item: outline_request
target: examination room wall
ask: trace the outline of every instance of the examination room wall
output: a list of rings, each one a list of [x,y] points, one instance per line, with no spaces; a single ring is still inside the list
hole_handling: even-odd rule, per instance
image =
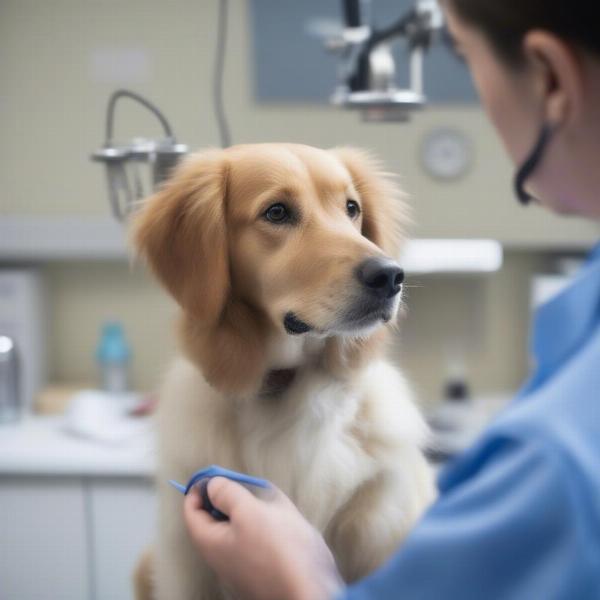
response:
[[[325,105],[258,105],[253,98],[249,5],[243,0],[231,1],[225,84],[225,100],[234,142],[291,141],[326,147],[349,143],[373,149],[400,178],[412,199],[414,223],[410,233],[418,237],[487,237],[501,239],[507,251],[502,272],[483,276],[411,277],[407,291],[408,313],[392,351],[404,365],[426,401],[436,397],[451,363],[463,362],[470,381],[479,393],[514,389],[527,371],[526,347],[530,276],[543,260],[543,250],[559,247],[581,227],[582,239],[591,238],[590,230],[577,221],[561,227],[553,216],[517,207],[510,191],[511,168],[478,106],[429,107],[407,124],[365,124],[356,115]],[[0,123],[3,139],[0,149],[1,215],[109,215],[103,168],[89,160],[89,154],[103,142],[104,112],[108,95],[123,85],[147,95],[169,115],[179,139],[194,148],[219,144],[212,104],[212,70],[217,2],[211,1],[128,0],[57,1],[4,0],[0,4]],[[50,263],[44,268],[49,300],[48,356],[51,380],[86,381],[95,379],[94,349],[102,321],[110,317],[122,320],[134,348],[133,376],[138,388],[154,388],[174,347],[171,323],[175,312],[173,304],[138,266],[103,261]],[[434,127],[449,125],[462,129],[475,144],[474,163],[461,180],[445,183],[430,178],[422,168],[418,150],[424,135]],[[137,107],[123,103],[116,118],[120,138],[156,133],[156,125]]]
[[[526,350],[529,307],[529,278],[542,261],[537,254],[510,252],[505,258],[504,268],[497,274],[479,277],[449,277],[416,276],[411,278],[406,291],[407,310],[390,347],[390,353],[410,378],[422,403],[431,404],[440,398],[446,377],[454,374],[456,365],[463,366],[467,381],[477,395],[515,390],[527,372]],[[93,354],[100,324],[108,318],[123,321],[134,349],[133,380],[137,388],[154,390],[175,351],[174,326],[177,313],[176,306],[141,269],[121,264],[86,263],[79,264],[54,264],[46,270],[51,318],[49,322],[49,353],[51,378],[56,381],[79,383],[93,382],[96,376]]]

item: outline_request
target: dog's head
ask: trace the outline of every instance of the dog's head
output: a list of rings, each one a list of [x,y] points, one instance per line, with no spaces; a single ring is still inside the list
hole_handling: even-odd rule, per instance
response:
[[[148,200],[134,222],[134,240],[140,252],[146,257],[155,273],[183,308],[190,336],[210,338],[212,353],[227,352],[220,360],[230,361],[234,346],[244,354],[261,354],[262,343],[271,334],[365,337],[380,325],[393,319],[398,308],[403,272],[394,260],[401,240],[404,205],[397,190],[367,154],[347,147],[326,151],[300,145],[264,144],[235,146],[226,150],[211,150],[188,158],[159,192]],[[206,371],[206,359],[200,358],[201,366]]]

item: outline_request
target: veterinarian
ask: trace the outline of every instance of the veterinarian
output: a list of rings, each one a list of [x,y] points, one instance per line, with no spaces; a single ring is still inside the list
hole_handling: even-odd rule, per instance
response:
[[[572,286],[540,309],[536,317],[533,340],[536,369],[515,400],[472,448],[456,461],[440,476],[440,497],[387,564],[363,580],[345,588],[326,544],[280,491],[271,502],[260,501],[236,483],[220,478],[211,479],[207,490],[214,505],[230,516],[230,522],[217,522],[201,509],[197,493],[186,497],[184,508],[187,527],[201,555],[243,598],[283,600],[357,599],[462,600],[474,599],[581,600],[600,598],[600,245],[593,252]],[[537,202],[554,212],[600,219],[600,9],[596,0],[441,0],[457,50],[468,63],[483,104],[516,166],[516,194],[522,203]]]

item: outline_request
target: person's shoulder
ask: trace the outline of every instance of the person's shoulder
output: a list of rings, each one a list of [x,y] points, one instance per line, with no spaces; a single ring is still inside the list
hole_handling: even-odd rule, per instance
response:
[[[525,443],[530,442],[538,444],[543,448],[551,449],[570,463],[586,462],[593,457],[595,463],[600,452],[600,326],[597,332],[586,346],[585,350],[568,360],[559,371],[542,386],[515,400],[509,408],[502,413],[490,429],[490,435],[501,437],[508,435]]]
[[[563,491],[570,504],[590,506],[588,500],[600,496],[600,472],[597,467],[597,458],[600,453],[600,439],[577,427],[569,419],[553,418],[532,409],[523,412],[521,404],[491,426],[471,449],[453,463],[440,477],[439,484],[442,492],[465,485],[472,485],[477,479],[482,481],[497,479],[499,486],[508,483],[516,488],[520,482],[526,485],[537,478],[553,482],[552,486]],[[600,507],[594,518],[600,520]]]
[[[536,462],[543,461],[553,455],[545,450],[545,445],[542,437],[523,437],[520,432],[501,427],[496,424],[487,430],[483,434],[472,447],[452,461],[441,474],[438,482],[440,489],[443,493],[465,484],[469,484],[474,480],[482,476],[487,477],[492,473],[501,470],[506,470],[516,460],[530,460],[533,456]]]

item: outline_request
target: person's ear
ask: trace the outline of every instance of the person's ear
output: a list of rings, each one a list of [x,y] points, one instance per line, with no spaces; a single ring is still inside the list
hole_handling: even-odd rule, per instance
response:
[[[581,57],[576,48],[558,36],[544,30],[532,30],[524,36],[523,49],[527,63],[534,75],[535,94],[544,98],[545,106],[545,120],[552,125],[563,125],[578,119],[583,112],[584,98],[584,73]]]

